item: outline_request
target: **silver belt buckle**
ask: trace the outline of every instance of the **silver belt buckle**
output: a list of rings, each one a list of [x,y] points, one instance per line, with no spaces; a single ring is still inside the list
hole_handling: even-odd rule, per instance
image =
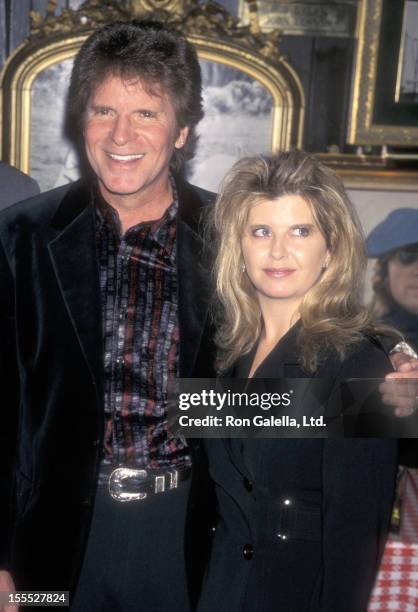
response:
[[[111,497],[116,500],[122,502],[127,502],[137,500],[142,500],[147,497],[147,493],[139,491],[135,492],[127,491],[123,490],[126,485],[126,480],[130,478],[135,478],[136,481],[144,481],[147,479],[148,475],[147,471],[143,469],[137,469],[122,467],[120,467],[113,470],[109,477],[109,481],[108,486]]]
[[[161,475],[155,476],[154,487],[154,493],[162,493],[168,490],[174,489],[178,487],[178,470],[168,470],[167,473]]]

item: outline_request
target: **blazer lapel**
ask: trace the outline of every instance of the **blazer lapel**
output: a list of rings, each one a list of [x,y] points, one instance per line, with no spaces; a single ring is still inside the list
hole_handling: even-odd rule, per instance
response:
[[[232,463],[241,476],[241,478],[245,478],[250,481],[250,482],[254,480],[254,474],[250,470],[245,462],[241,447],[239,443],[239,439],[229,439],[222,439],[223,443],[225,444],[226,450]],[[254,440],[250,441],[254,443]]]
[[[247,521],[250,532],[253,527],[248,519],[254,507],[254,501],[253,497],[249,495],[245,483],[253,483],[256,479],[256,474],[252,475],[245,465],[239,442],[237,445],[237,440],[223,439],[214,439],[212,440],[207,440],[206,445],[209,458],[209,468],[212,479],[231,495],[238,503],[238,505]],[[259,441],[263,443],[266,441]]]
[[[176,179],[179,199],[179,213],[177,227],[177,262],[180,341],[180,377],[192,376],[194,366],[199,350],[207,318],[210,299],[212,294],[209,255],[204,250],[203,240],[200,234],[199,221],[205,206],[212,201],[215,195],[194,188],[182,180]]]
[[[48,245],[51,259],[61,293],[87,365],[96,384],[102,385],[103,375],[103,350],[100,286],[97,259],[93,208],[89,205],[90,195],[89,189],[77,182],[67,193],[62,202],[53,221],[53,226],[59,233]]]

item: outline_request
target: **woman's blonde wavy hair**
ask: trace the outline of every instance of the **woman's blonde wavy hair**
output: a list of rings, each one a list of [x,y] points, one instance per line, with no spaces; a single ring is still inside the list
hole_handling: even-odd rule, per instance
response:
[[[285,195],[300,195],[310,205],[313,216],[326,241],[330,256],[329,264],[318,281],[304,297],[300,309],[301,329],[298,339],[301,355],[301,365],[308,373],[316,370],[323,355],[333,348],[343,359],[352,345],[361,340],[364,332],[372,332],[374,329],[369,311],[361,303],[366,262],[365,246],[360,222],[339,178],[334,171],[325,166],[312,155],[296,151],[244,158],[236,163],[224,179],[214,208],[209,226],[218,249],[214,270],[219,303],[216,316],[218,330],[215,338],[218,349],[217,368],[223,372],[234,363],[238,357],[250,351],[259,337],[262,326],[261,313],[255,290],[243,268],[241,240],[250,209],[261,200],[274,200]]]

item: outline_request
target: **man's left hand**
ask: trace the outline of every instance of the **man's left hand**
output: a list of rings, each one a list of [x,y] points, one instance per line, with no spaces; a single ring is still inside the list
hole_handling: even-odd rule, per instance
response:
[[[379,389],[382,395],[382,402],[395,408],[395,415],[401,417],[411,416],[418,407],[418,360],[403,353],[398,352],[390,355],[391,362],[396,371],[388,374],[385,378],[385,382],[380,385]]]

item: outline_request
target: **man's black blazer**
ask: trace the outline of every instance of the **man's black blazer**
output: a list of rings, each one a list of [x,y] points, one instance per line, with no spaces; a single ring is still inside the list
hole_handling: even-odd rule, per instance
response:
[[[20,590],[71,590],[75,583],[84,553],[94,498],[103,433],[103,347],[101,305],[95,234],[94,212],[91,203],[91,186],[80,181],[68,186],[62,187],[13,206],[0,214],[0,387],[2,391],[0,425],[0,569],[10,569]],[[210,263],[206,261],[200,231],[202,214],[214,195],[176,179],[179,201],[177,245],[178,291],[180,339],[179,370],[182,377],[212,375],[212,348],[206,322],[210,292]],[[204,563],[204,553],[198,549],[197,555]]]

